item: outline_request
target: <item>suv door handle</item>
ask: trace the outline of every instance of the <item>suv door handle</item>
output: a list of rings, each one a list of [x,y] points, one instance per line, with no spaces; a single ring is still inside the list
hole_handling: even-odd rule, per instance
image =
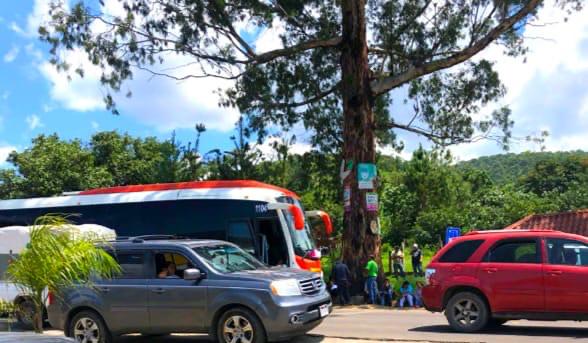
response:
[[[560,270],[551,270],[547,272],[549,273],[547,274],[554,276],[561,275],[564,273]]]
[[[156,289],[152,289],[153,294],[154,293],[161,294],[166,292],[166,290],[162,288],[154,288]]]
[[[107,293],[110,292],[110,288],[108,287],[98,287],[98,290],[103,293]]]
[[[499,270],[496,268],[491,267],[487,268],[482,269],[489,274],[491,274],[496,272]]]

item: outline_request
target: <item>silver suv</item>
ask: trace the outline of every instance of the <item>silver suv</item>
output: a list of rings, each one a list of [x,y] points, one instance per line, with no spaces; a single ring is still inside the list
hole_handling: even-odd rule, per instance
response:
[[[255,343],[287,339],[304,334],[318,325],[332,310],[331,299],[319,274],[293,269],[270,269],[233,244],[222,241],[202,240],[162,240],[130,239],[126,241],[118,241],[105,248],[116,258],[122,269],[121,275],[114,279],[95,280],[93,287],[79,287],[63,291],[52,298],[47,310],[50,322],[53,327],[64,330],[65,334],[79,342],[112,343],[114,336],[131,333],[154,335],[174,333],[208,333],[213,339],[224,342]]]

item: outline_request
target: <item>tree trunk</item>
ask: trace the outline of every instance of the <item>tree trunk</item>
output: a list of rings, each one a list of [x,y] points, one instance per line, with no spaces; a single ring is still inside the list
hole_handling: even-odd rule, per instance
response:
[[[353,277],[352,292],[356,294],[363,290],[364,274],[364,267],[370,255],[375,255],[381,270],[380,247],[380,237],[371,232],[370,225],[377,225],[377,212],[368,212],[366,201],[366,192],[376,192],[377,182],[372,190],[359,190],[357,176],[357,169],[358,163],[375,163],[376,152],[374,130],[375,126],[373,109],[374,97],[370,88],[370,71],[368,61],[368,49],[366,37],[366,21],[365,14],[366,0],[342,0],[342,37],[341,50],[342,85],[344,118],[343,129],[343,157],[346,162],[353,161],[353,169],[349,176],[344,180],[345,187],[349,187],[351,191],[351,201],[350,208],[345,212],[342,251],[343,259],[350,269]]]
[[[44,330],[43,325],[43,307],[42,303],[40,304],[37,302],[35,302],[35,312],[32,319],[33,321],[33,328],[35,332],[39,334],[43,334]]]

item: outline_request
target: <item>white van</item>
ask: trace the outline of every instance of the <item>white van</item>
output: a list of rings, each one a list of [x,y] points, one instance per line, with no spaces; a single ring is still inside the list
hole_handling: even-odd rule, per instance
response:
[[[11,260],[17,258],[18,254],[26,247],[30,240],[30,226],[9,226],[0,228],[0,300],[17,304],[20,310],[17,313],[17,319],[23,326],[32,327],[32,314],[34,310],[34,306],[28,297],[26,293],[15,284],[7,280],[6,271]],[[106,240],[116,240],[116,235],[115,231],[100,225],[92,224],[67,226],[77,235],[89,235]]]

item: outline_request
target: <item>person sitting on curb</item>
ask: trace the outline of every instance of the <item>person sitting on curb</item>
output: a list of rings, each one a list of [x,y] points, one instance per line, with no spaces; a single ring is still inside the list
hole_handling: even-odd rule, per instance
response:
[[[422,295],[422,290],[424,286],[423,282],[421,281],[417,281],[415,284],[416,288],[414,293],[415,303],[415,307],[423,307],[424,305]]]
[[[394,293],[389,280],[385,279],[383,287],[379,295],[380,301],[380,305],[385,306],[392,306],[392,302],[394,297]]]
[[[414,307],[414,301],[413,288],[411,284],[407,281],[404,281],[400,290],[399,308],[404,308],[405,301],[406,302],[408,302],[409,307]]]

